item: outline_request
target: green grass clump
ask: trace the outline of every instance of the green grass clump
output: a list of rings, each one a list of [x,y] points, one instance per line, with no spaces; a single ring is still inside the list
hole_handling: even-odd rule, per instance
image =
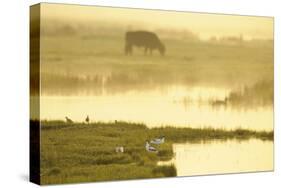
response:
[[[176,167],[173,165],[165,165],[163,166],[158,166],[153,169],[153,173],[158,174],[158,173],[162,174],[166,177],[172,177],[177,176],[177,174]]]

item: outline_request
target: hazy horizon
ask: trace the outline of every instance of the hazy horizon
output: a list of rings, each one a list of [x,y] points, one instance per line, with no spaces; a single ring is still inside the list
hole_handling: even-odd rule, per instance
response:
[[[232,36],[238,37],[243,34],[244,39],[273,39],[273,25],[274,19],[270,17],[250,16],[229,15],[208,13],[180,12],[176,11],[154,10],[131,8],[103,7],[99,6],[89,6],[43,3],[42,10],[45,14],[41,18],[47,20],[52,19],[62,21],[73,24],[80,23],[88,24],[89,22],[96,23],[102,22],[109,24],[117,24],[127,30],[131,29],[133,30],[144,29],[153,30],[158,29],[181,30],[188,30],[199,36],[202,39],[208,39],[213,36],[217,37]]]

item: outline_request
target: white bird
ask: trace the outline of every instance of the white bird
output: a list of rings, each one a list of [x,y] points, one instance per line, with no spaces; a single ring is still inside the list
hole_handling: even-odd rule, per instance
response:
[[[67,123],[73,123],[73,121],[69,118],[66,116],[65,118]]]
[[[150,143],[155,144],[159,144],[157,145],[164,143],[165,141],[165,137],[163,136],[159,138],[156,138],[150,141]]]
[[[118,152],[124,153],[124,147],[123,146],[119,146],[115,148],[116,153],[120,153]]]
[[[146,143],[145,147],[148,152],[156,152],[157,153],[158,152],[156,148],[152,146],[151,147],[148,141],[146,141]]]

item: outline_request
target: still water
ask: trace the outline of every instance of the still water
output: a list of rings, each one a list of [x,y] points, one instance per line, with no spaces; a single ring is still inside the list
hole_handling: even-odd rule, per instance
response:
[[[214,141],[197,143],[173,144],[173,150],[175,154],[174,158],[170,161],[164,162],[159,162],[159,165],[175,164],[177,171],[177,176],[205,175],[203,174],[216,174],[245,172],[264,171],[269,171],[273,170],[273,142],[269,141],[263,141],[255,139],[250,139],[252,140],[244,141],[231,140],[227,141]]]
[[[65,115],[70,117],[73,121],[83,122],[85,118],[88,114],[92,122],[99,121],[109,122],[114,120],[145,123],[148,127],[163,126],[169,125],[182,127],[186,126],[200,128],[209,127],[231,129],[241,127],[246,129],[259,130],[273,130],[273,110],[271,106],[264,106],[252,108],[239,108],[228,105],[220,105],[215,107],[210,104],[210,100],[222,100],[229,94],[230,90],[222,88],[192,87],[193,88],[176,87],[142,92],[128,92],[120,94],[110,94],[104,93],[101,95],[86,95],[82,94],[75,96],[51,96],[43,95],[40,100],[41,106],[40,117],[44,120],[64,120]]]

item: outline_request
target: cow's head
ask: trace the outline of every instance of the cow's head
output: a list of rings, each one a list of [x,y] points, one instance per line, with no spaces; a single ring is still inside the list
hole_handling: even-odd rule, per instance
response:
[[[165,54],[165,50],[166,52],[165,46],[161,43],[159,47],[159,51],[162,56],[166,55]]]

